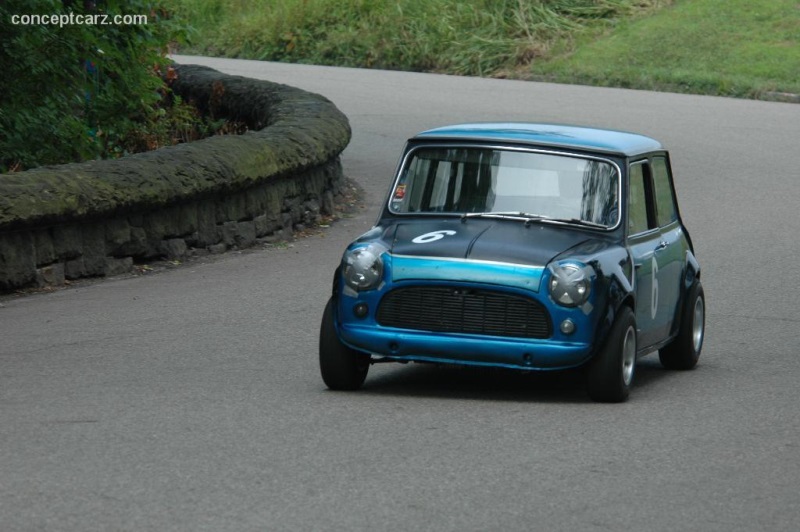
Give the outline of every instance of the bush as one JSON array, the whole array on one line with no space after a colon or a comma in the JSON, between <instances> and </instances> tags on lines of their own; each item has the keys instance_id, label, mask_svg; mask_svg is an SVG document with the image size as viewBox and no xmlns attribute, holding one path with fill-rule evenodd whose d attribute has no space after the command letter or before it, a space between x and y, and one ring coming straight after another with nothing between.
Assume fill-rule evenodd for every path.
<instances>
[{"instance_id":1,"label":"bush","mask_svg":"<svg viewBox=\"0 0 800 532\"><path fill-rule=\"evenodd\" d=\"M42 165L119 156L129 151L137 138L148 137L148 133L167 112L166 105L174 103L164 79L168 69L167 46L170 41L181 37L182 29L170 19L160 0L4 0L0 7L0 69L3 73L0 86L0 171L14 171ZM71 14L73 23L21 25L21 15L63 16L65 22ZM145 15L148 22L135 24L113 23L115 15ZM78 24L73 22L87 15L106 17L106 24Z\"/></svg>"}]
</instances>

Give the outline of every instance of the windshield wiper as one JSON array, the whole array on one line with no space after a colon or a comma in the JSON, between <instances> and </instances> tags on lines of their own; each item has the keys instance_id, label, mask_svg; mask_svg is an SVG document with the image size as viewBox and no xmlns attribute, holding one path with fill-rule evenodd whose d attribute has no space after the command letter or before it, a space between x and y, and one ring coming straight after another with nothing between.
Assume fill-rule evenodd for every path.
<instances>
[{"instance_id":1,"label":"windshield wiper","mask_svg":"<svg viewBox=\"0 0 800 532\"><path fill-rule=\"evenodd\" d=\"M558 218L545 215L521 212L521 211L492 212L485 212L463 213L460 220L464 222L469 218L478 217L516 219L514 220L524 221L527 227L534 222L538 222L579 225L592 228L607 229L606 225L576 218Z\"/></svg>"},{"instance_id":2,"label":"windshield wiper","mask_svg":"<svg viewBox=\"0 0 800 532\"><path fill-rule=\"evenodd\" d=\"M521 221L525 221L532 217L538 218L538 215L534 215L518 211L490 211L486 212L475 212L463 213L460 218L463 223L466 219L476 217L485 217L492 218L490 217L517 219Z\"/></svg>"},{"instance_id":3,"label":"windshield wiper","mask_svg":"<svg viewBox=\"0 0 800 532\"><path fill-rule=\"evenodd\" d=\"M547 217L542 221L552 221L556 222L574 224L593 228L608 229L608 226L603 224L593 222L576 218L555 218Z\"/></svg>"}]
</instances>

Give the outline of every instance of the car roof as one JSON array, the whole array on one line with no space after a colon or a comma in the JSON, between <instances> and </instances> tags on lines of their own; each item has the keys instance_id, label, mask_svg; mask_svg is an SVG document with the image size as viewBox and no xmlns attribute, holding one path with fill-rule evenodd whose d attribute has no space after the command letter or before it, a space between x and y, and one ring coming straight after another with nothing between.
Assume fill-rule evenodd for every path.
<instances>
[{"instance_id":1,"label":"car roof","mask_svg":"<svg viewBox=\"0 0 800 532\"><path fill-rule=\"evenodd\" d=\"M502 123L472 123L452 125L429 130L417 134L412 140L441 140L506 142L594 151L623 155L628 157L664 149L661 143L647 136L628 132L570 125L542 123L521 123L506 122Z\"/></svg>"}]
</instances>

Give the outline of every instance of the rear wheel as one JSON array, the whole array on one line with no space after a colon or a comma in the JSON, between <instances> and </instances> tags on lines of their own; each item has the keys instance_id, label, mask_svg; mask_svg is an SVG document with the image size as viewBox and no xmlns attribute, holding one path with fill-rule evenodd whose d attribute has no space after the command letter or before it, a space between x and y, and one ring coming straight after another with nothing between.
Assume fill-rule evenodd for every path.
<instances>
[{"instance_id":1,"label":"rear wheel","mask_svg":"<svg viewBox=\"0 0 800 532\"><path fill-rule=\"evenodd\" d=\"M668 369L687 370L694 368L698 361L701 352L704 339L705 323L705 303L703 287L698 279L690 290L683 310L680 327L677 337L669 344L659 350L659 358L662 365Z\"/></svg>"},{"instance_id":2,"label":"rear wheel","mask_svg":"<svg viewBox=\"0 0 800 532\"><path fill-rule=\"evenodd\" d=\"M621 402L627 399L634 379L637 343L635 318L631 309L625 305L620 311L610 331L603 347L591 361L588 368L587 379L587 390L589 395L594 401L603 402Z\"/></svg>"},{"instance_id":3,"label":"rear wheel","mask_svg":"<svg viewBox=\"0 0 800 532\"><path fill-rule=\"evenodd\" d=\"M322 379L331 390L355 390L361 387L365 380L369 367L369 359L368 355L350 348L341 342L336 331L334 322L333 299L330 299L325 308L320 329L319 346L319 360Z\"/></svg>"}]
</instances>

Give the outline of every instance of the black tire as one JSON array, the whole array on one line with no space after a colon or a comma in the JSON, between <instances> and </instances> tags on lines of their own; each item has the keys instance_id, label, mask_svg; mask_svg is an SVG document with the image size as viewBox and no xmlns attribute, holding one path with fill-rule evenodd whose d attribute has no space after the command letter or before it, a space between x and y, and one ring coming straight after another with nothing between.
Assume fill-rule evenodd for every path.
<instances>
[{"instance_id":1,"label":"black tire","mask_svg":"<svg viewBox=\"0 0 800 532\"><path fill-rule=\"evenodd\" d=\"M699 280L694 283L689 292L682 314L679 332L676 338L669 344L659 350L659 358L661 363L665 368L677 370L690 370L696 366L702 349L705 331L705 304L704 291L701 283Z\"/></svg>"},{"instance_id":2,"label":"black tire","mask_svg":"<svg viewBox=\"0 0 800 532\"><path fill-rule=\"evenodd\" d=\"M622 402L627 399L634 379L637 342L636 324L634 315L630 307L624 306L620 310L603 347L589 363L587 374L587 391L592 400L600 402Z\"/></svg>"},{"instance_id":3,"label":"black tire","mask_svg":"<svg viewBox=\"0 0 800 532\"><path fill-rule=\"evenodd\" d=\"M369 359L368 355L352 349L342 343L339 338L334 324L333 301L331 298L325 308L320 329L319 346L319 360L322 379L330 390L356 390L362 386L366 378L369 367Z\"/></svg>"}]
</instances>

